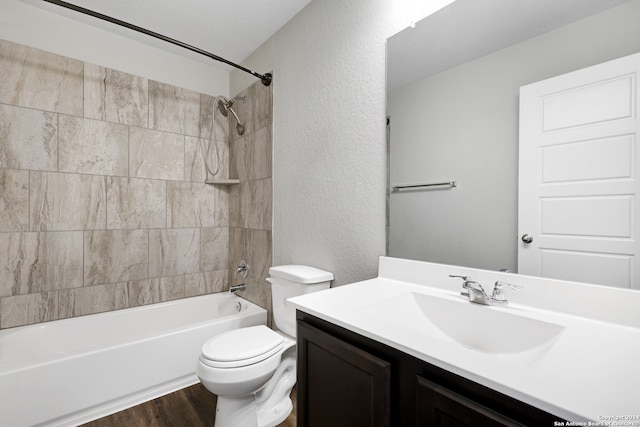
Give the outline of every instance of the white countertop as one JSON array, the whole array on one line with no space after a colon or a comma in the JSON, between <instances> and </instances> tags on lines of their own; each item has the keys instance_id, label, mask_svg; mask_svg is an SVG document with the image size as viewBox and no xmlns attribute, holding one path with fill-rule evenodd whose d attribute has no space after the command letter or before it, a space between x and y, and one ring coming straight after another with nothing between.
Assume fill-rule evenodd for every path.
<instances>
[{"instance_id":1,"label":"white countertop","mask_svg":"<svg viewBox=\"0 0 640 427\"><path fill-rule=\"evenodd\" d=\"M594 421L607 425L640 426L640 292L599 287L470 269L382 257L378 278L288 299L295 308L397 349L570 421ZM460 299L460 282L448 278L448 274L470 274L474 279L481 276L489 285L494 278L525 286L525 292L506 292L511 302L507 307L481 307L487 310L504 310L517 315L561 325L564 329L557 339L543 348L510 354L487 353L468 348L454 341L427 335L419 324L401 324L375 313L387 299L410 293L430 295L448 299ZM610 308L594 310L594 316L588 317L583 314L587 304L581 292L586 292L595 306L605 305ZM548 298L558 305L565 299L562 312L543 307L545 299L535 293L549 292ZM460 319L469 322L469 328L474 328L473 319ZM633 313L620 313L620 310L634 309Z\"/></svg>"}]
</instances>

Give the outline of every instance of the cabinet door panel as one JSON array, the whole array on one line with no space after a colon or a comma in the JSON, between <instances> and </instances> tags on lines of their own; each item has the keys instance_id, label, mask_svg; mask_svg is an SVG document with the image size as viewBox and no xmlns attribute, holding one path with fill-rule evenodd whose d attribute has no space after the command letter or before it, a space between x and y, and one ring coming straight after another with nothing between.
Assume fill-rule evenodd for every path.
<instances>
[{"instance_id":1,"label":"cabinet door panel","mask_svg":"<svg viewBox=\"0 0 640 427\"><path fill-rule=\"evenodd\" d=\"M390 367L389 363L307 324L298 321L298 426L305 427L361 427L382 427L390 425Z\"/></svg>"},{"instance_id":2,"label":"cabinet door panel","mask_svg":"<svg viewBox=\"0 0 640 427\"><path fill-rule=\"evenodd\" d=\"M422 427L475 427L480 426L487 427L524 426L500 414L448 389L421 377L417 375L417 396L416 400L417 410L417 426Z\"/></svg>"}]
</instances>

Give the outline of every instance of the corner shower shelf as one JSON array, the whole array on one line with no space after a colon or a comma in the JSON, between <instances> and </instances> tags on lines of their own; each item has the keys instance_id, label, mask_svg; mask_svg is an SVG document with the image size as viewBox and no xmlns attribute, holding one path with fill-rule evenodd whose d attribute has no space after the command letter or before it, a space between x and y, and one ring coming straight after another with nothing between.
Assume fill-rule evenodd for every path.
<instances>
[{"instance_id":1,"label":"corner shower shelf","mask_svg":"<svg viewBox=\"0 0 640 427\"><path fill-rule=\"evenodd\" d=\"M239 184L240 180L238 179L210 179L212 180L207 180L206 179L205 184L212 185L224 185L228 186L232 185Z\"/></svg>"}]
</instances>

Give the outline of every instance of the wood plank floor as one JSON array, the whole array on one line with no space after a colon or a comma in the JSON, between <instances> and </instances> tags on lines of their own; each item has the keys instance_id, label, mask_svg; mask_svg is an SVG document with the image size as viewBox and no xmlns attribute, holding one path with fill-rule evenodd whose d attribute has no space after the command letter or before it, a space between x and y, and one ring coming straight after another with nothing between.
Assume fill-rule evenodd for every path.
<instances>
[{"instance_id":1,"label":"wood plank floor","mask_svg":"<svg viewBox=\"0 0 640 427\"><path fill-rule=\"evenodd\" d=\"M213 427L215 414L216 397L199 383L194 385L100 419L85 424L81 427ZM296 427L296 402L295 395L296 391L295 386L291 394L294 407L292 412L284 422L277 427Z\"/></svg>"}]
</instances>

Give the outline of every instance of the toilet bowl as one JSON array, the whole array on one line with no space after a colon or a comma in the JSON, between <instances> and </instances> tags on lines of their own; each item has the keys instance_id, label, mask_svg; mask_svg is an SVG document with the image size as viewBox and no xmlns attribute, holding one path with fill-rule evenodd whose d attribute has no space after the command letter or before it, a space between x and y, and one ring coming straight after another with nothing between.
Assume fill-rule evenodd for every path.
<instances>
[{"instance_id":1,"label":"toilet bowl","mask_svg":"<svg viewBox=\"0 0 640 427\"><path fill-rule=\"evenodd\" d=\"M296 382L295 321L295 310L286 304L286 298L329 288L333 274L310 266L289 265L269 268L272 291L274 330L262 325L232 330L213 337L203 345L197 368L197 374L206 389L218 396L214 427L273 427L285 420L293 408L289 393Z\"/></svg>"}]
</instances>

